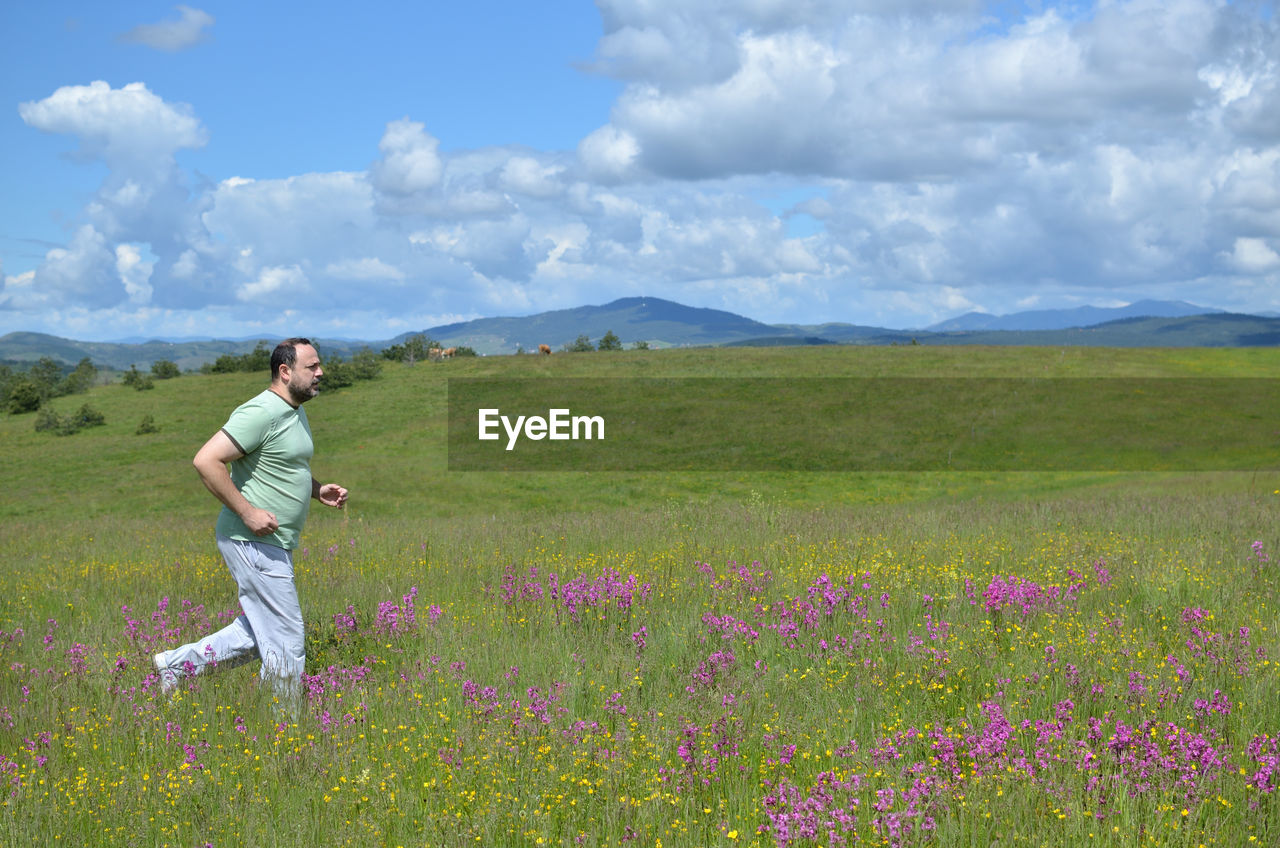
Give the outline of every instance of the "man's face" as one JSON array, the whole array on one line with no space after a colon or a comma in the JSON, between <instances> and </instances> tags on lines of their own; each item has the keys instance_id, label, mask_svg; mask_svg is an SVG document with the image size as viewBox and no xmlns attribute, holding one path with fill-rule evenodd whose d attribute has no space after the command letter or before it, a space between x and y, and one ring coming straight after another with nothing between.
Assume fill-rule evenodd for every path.
<instances>
[{"instance_id":1,"label":"man's face","mask_svg":"<svg viewBox=\"0 0 1280 848\"><path fill-rule=\"evenodd\" d=\"M298 345L295 349L295 362L289 373L287 389L294 402L299 405L316 396L319 392L320 379L324 374L316 348L309 345Z\"/></svg>"}]
</instances>

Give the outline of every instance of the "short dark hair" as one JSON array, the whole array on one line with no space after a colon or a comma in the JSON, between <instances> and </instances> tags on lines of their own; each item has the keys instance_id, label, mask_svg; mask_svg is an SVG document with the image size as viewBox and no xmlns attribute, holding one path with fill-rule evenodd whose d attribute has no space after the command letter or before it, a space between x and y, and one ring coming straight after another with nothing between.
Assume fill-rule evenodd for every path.
<instances>
[{"instance_id":1,"label":"short dark hair","mask_svg":"<svg viewBox=\"0 0 1280 848\"><path fill-rule=\"evenodd\" d=\"M296 347L300 345L315 346L308 338L294 337L281 341L275 348L270 357L271 377L272 381L278 378L280 365L286 364L292 368L296 361Z\"/></svg>"}]
</instances>

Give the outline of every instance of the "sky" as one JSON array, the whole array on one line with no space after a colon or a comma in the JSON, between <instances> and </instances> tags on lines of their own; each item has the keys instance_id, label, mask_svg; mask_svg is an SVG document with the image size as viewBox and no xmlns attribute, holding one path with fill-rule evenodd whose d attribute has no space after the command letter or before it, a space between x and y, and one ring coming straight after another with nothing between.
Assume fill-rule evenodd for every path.
<instances>
[{"instance_id":1,"label":"sky","mask_svg":"<svg viewBox=\"0 0 1280 848\"><path fill-rule=\"evenodd\" d=\"M0 332L37 331L83 340L290 335L377 340L469 318L525 315L642 295L735 312L767 323L845 323L916 329L970 311L998 313L1163 299L1240 312L1280 312L1280 25L1273 2L1211 0L587 0L430 2L110 3L0 3Z\"/></svg>"}]
</instances>

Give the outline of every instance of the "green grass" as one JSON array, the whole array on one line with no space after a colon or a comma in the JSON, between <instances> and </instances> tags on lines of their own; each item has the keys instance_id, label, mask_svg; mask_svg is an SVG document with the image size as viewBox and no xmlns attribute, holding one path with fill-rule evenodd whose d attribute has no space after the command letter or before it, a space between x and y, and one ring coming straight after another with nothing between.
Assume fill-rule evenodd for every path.
<instances>
[{"instance_id":1,"label":"green grass","mask_svg":"<svg viewBox=\"0 0 1280 848\"><path fill-rule=\"evenodd\" d=\"M941 474L701 473L669 474L451 473L446 469L446 393L448 377L556 378L607 377L948 377L1271 377L1280 363L1280 352L1268 349L1155 350L871 347L800 349L707 349L463 359L440 364L388 365L379 379L322 396L306 407L317 439L316 475L345 483L352 492L351 515L373 518L511 513L532 510L574 511L660 505L671 500L742 501L753 491L787 504L813 507L831 503L924 501L1011 491L1060 490L1111 484L1112 474L1038 474L1031 484L996 473ZM115 384L53 402L56 412L67 415L86 401L105 414L107 425L62 438L32 431L32 415L0 417L0 473L8 484L0 499L0 519L34 522L110 516L121 521L183 520L209 516L210 500L189 464L196 449L223 424L231 408L266 386L259 374L183 376L142 392ZM144 415L151 414L161 432L143 436L133 434Z\"/></svg>"},{"instance_id":2,"label":"green grass","mask_svg":"<svg viewBox=\"0 0 1280 848\"><path fill-rule=\"evenodd\" d=\"M1277 587L1279 477L1273 473L458 473L445 468L445 380L450 376L1205 376L1260 377L1275 371L1276 353L1250 350L1157 351L805 348L507 357L387 369L379 380L320 397L307 407L317 442L316 475L352 488L349 512L315 509L295 564L307 622L311 695L294 714L255 685L255 665L197 678L170 700L149 689L150 653L207 632L234 609L234 592L211 541L215 505L190 468L190 457L237 403L263 387L255 375L181 377L140 393L117 385L59 401L60 413L90 401L108 424L63 439L31 431L30 416L0 419L6 487L0 508L0 843L102 845L779 845L780 794L816 801L825 787L857 819L842 836L865 845L1270 845L1280 839L1276 794L1251 784L1264 766L1249 742L1280 736ZM1059 592L1055 600L988 610L981 595L1001 577ZM602 591L576 611L551 593L551 575ZM1011 726L1000 750L976 756L970 744L995 728L991 704ZM416 626L380 628L379 610L406 613L412 589ZM1164 759L1145 784L1131 765L1151 754ZM1193 774L1182 739L1210 749ZM155 416L159 434L132 434L144 413ZM1125 728L1140 726L1144 739L1110 745ZM849 588L829 615L822 594ZM794 845L834 844L825 832ZM947 766L947 746L971 756Z\"/></svg>"}]
</instances>

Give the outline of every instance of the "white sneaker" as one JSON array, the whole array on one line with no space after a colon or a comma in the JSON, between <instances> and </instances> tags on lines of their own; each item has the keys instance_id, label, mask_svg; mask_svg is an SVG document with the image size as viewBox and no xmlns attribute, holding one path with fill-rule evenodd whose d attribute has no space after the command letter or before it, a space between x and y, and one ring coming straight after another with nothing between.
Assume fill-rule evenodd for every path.
<instances>
[{"instance_id":1,"label":"white sneaker","mask_svg":"<svg viewBox=\"0 0 1280 848\"><path fill-rule=\"evenodd\" d=\"M153 661L159 675L160 694L169 694L177 684L178 678L169 666L167 659L167 652L163 651L154 655Z\"/></svg>"}]
</instances>

